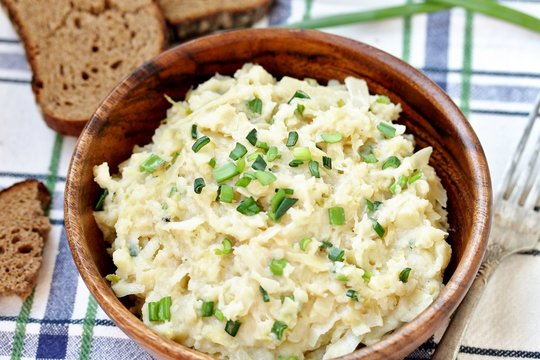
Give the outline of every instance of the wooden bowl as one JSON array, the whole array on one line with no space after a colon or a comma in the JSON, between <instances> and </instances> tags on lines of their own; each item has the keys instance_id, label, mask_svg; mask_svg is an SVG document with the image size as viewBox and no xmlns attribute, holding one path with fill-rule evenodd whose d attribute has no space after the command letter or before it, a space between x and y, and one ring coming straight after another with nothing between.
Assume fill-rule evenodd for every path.
<instances>
[{"instance_id":1,"label":"wooden bowl","mask_svg":"<svg viewBox=\"0 0 540 360\"><path fill-rule=\"evenodd\" d=\"M434 303L412 321L388 335L380 342L357 350L342 359L399 359L407 355L428 339L458 305L475 277L485 249L490 228L491 200L491 186L487 163L478 139L464 116L448 96L422 73L391 55L359 42L315 31L276 29L252 29L218 34L185 43L166 52L139 68L114 89L99 107L77 142L68 175L65 198L65 222L68 239L74 259L84 281L99 304L115 323L130 337L152 354L160 358L210 359L211 357L161 337L130 312L114 294L104 276L115 270L101 233L94 221L92 210L101 190L93 180L93 167L107 161L114 173L118 164L130 156L133 146L147 144L169 107L162 94L167 94L175 99L183 99L186 91L217 73L231 75L246 62L259 63L277 78L287 75L302 79L309 76L325 83L331 79L343 80L350 75L365 79L372 93L381 93L402 104L403 112L398 122L407 126L408 132L414 134L418 147L432 146L434 150L431 161L448 193L450 235L448 239L453 251L451 262L445 274L446 286Z\"/></svg>"}]
</instances>

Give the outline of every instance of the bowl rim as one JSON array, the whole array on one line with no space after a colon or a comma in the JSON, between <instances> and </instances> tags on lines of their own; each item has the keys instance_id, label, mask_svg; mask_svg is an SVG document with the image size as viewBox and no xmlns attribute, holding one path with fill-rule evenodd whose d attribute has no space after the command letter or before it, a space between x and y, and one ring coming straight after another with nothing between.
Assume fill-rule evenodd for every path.
<instances>
[{"instance_id":1,"label":"bowl rim","mask_svg":"<svg viewBox=\"0 0 540 360\"><path fill-rule=\"evenodd\" d=\"M479 169L471 179L480 201L470 205L474 207L473 213L478 217L473 223L472 238L465 248L463 257L438 297L419 315L376 343L359 349L340 358L349 360L364 358L389 358L385 349L392 348L397 350L390 357L398 359L410 353L429 338L432 334L428 334L431 323L442 324L457 307L473 282L479 268L488 240L491 223L492 194L490 177L486 158L479 141L470 124L449 96L437 85L422 72L392 55L364 43L351 39L318 31L280 28L263 28L228 31L207 36L178 45L162 53L138 68L120 82L101 103L77 140L71 160L66 181L64 205L65 228L68 242L77 268L84 282L101 307L122 331L152 354L162 357L172 358L179 355L190 355L192 359L212 359L212 357L160 336L122 305L116 296L110 298L111 289L98 272L85 245L83 227L74 202L80 189L76 179L80 177L78 167L74 165L83 154L89 151L89 143L82 140L98 126L109 110L125 98L138 82L156 69L156 64L164 66L178 54L198 46L201 39L227 40L230 36L246 36L255 35L274 39L301 36L307 40L323 42L339 48L354 49L355 52L368 51L381 63L400 72L416 85L429 90L433 96L434 100L444 105L449 117L453 119L461 139L466 145L475 150L466 152L466 161Z\"/></svg>"}]
</instances>

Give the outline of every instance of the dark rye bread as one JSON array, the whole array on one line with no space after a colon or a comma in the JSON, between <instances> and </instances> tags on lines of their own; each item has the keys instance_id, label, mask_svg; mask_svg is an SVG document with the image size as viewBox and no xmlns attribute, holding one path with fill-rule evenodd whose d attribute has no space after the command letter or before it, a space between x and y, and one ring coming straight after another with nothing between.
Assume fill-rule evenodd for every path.
<instances>
[{"instance_id":1,"label":"dark rye bread","mask_svg":"<svg viewBox=\"0 0 540 360\"><path fill-rule=\"evenodd\" d=\"M158 5L152 0L0 0L24 43L27 56L33 72L32 88L45 120L49 127L63 134L70 135L78 135L100 103L118 82L138 66L160 53L166 46L166 30L165 23Z\"/></svg>"},{"instance_id":2,"label":"dark rye bread","mask_svg":"<svg viewBox=\"0 0 540 360\"><path fill-rule=\"evenodd\" d=\"M183 39L203 34L222 29L229 29L248 26L261 19L267 12L273 0L158 0L168 24L173 28L178 38Z\"/></svg>"},{"instance_id":3,"label":"dark rye bread","mask_svg":"<svg viewBox=\"0 0 540 360\"><path fill-rule=\"evenodd\" d=\"M42 262L42 252L45 240L50 229L48 218L44 216L44 210L48 207L50 200L50 194L46 187L40 182L36 180L27 180L0 191L0 272L2 281L0 281L0 296L17 295L24 299L30 294L37 281L38 272Z\"/></svg>"}]
</instances>

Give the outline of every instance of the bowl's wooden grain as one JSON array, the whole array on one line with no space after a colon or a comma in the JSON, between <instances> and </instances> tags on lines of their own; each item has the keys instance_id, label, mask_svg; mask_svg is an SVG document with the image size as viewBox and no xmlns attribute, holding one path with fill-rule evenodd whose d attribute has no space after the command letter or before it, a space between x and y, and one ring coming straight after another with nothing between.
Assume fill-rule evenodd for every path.
<instances>
[{"instance_id":1,"label":"bowl's wooden grain","mask_svg":"<svg viewBox=\"0 0 540 360\"><path fill-rule=\"evenodd\" d=\"M92 211L100 190L93 180L93 167L105 161L110 164L112 171L131 154L133 145L148 143L169 105L162 95L167 94L176 99L181 99L189 88L211 77L216 73L231 74L246 62L259 63L277 77L288 75L298 78L311 77L323 82L332 79L342 80L350 75L366 79L372 93L381 93L402 104L403 112L399 122L405 124L420 147L433 146L432 162L448 193L448 207L451 232L449 239L453 250L452 261L446 273L447 285L433 304L415 319L372 346L361 348L343 359L398 359L404 357L429 338L458 305L475 276L484 252L490 227L491 188L486 159L478 140L466 119L446 94L423 74L392 56L364 44L343 38L314 31L259 29L224 33L192 41L165 52L136 71L119 85L101 105L79 138L72 160L66 186L65 215L66 231L75 262L86 284L106 313L133 339L153 354L161 358L205 359L210 357L161 337L147 327L116 298L104 276L112 271L113 266L101 234L94 221Z\"/></svg>"}]
</instances>

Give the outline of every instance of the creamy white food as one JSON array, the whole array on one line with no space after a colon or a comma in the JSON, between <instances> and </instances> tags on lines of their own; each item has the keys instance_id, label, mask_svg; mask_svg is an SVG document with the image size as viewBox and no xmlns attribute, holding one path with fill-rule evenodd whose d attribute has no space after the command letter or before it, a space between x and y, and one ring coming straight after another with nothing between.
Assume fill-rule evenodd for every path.
<instances>
[{"instance_id":1,"label":"creamy white food","mask_svg":"<svg viewBox=\"0 0 540 360\"><path fill-rule=\"evenodd\" d=\"M429 162L431 147L414 152L414 137L405 134L405 126L395 123L402 108L382 96L369 94L365 81L348 77L343 84L333 81L326 86L309 79L303 81L284 76L279 82L260 66L247 64L232 77L217 75L188 93L184 101L174 102L161 126L156 131L150 144L135 148L132 156L120 165L118 174L112 175L106 162L95 168L95 181L108 192L102 211L95 211L95 218L110 245L117 274L109 277L117 297L136 296L143 303L141 311L144 323L173 340L223 359L327 359L350 353L361 344L371 344L421 313L441 291L443 273L452 252L447 242L446 193ZM170 315L153 322L149 317L149 305L158 310L160 300L170 298ZM236 161L229 156L239 142L248 152ZM220 172L228 168L241 173L219 183ZM254 146L246 138L255 128L257 141ZM192 147L204 143L204 136L211 140L195 152ZM259 153L266 166L263 171L255 153ZM294 203L283 212L277 208Z\"/></svg>"}]
</instances>

